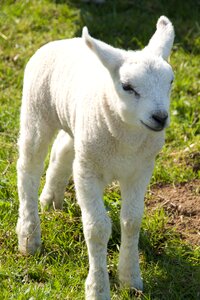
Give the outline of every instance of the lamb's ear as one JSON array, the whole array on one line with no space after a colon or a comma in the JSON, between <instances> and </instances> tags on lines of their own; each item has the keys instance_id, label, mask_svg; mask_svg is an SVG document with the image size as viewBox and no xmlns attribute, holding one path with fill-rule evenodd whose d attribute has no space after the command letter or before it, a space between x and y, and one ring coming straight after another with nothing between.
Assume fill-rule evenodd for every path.
<instances>
[{"instance_id":1,"label":"lamb's ear","mask_svg":"<svg viewBox=\"0 0 200 300\"><path fill-rule=\"evenodd\" d=\"M124 51L113 47L103 42L93 38L89 35L87 27L84 27L82 33L82 37L87 45L97 56L105 67L112 73L117 71L122 64L124 60L124 54L123 56Z\"/></svg>"},{"instance_id":2,"label":"lamb's ear","mask_svg":"<svg viewBox=\"0 0 200 300\"><path fill-rule=\"evenodd\" d=\"M169 19L164 16L162 16L158 19L157 24L157 29L156 31L150 40L149 43L145 49L149 51L150 51L156 55L161 56L164 58L162 59L168 60L173 44L175 35L173 26Z\"/></svg>"}]
</instances>

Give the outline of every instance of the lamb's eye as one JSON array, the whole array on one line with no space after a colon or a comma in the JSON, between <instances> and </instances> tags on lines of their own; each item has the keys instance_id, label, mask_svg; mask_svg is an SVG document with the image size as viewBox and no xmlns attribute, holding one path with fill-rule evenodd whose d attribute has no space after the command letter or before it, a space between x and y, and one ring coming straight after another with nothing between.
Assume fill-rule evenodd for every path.
<instances>
[{"instance_id":1,"label":"lamb's eye","mask_svg":"<svg viewBox=\"0 0 200 300\"><path fill-rule=\"evenodd\" d=\"M131 94L134 93L136 97L140 97L140 95L131 85L127 83L123 83L122 86L123 90Z\"/></svg>"}]
</instances>

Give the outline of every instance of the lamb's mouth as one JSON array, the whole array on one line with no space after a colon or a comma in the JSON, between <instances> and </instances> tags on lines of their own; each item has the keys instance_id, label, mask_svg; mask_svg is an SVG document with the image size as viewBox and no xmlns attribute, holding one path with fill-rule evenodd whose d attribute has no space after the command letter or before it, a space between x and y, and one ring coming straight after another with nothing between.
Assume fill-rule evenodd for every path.
<instances>
[{"instance_id":1,"label":"lamb's mouth","mask_svg":"<svg viewBox=\"0 0 200 300\"><path fill-rule=\"evenodd\" d=\"M166 126L162 126L152 127L149 125L145 123L141 120L140 120L143 125L149 129L153 131L154 131L158 132L163 130L165 127Z\"/></svg>"}]
</instances>

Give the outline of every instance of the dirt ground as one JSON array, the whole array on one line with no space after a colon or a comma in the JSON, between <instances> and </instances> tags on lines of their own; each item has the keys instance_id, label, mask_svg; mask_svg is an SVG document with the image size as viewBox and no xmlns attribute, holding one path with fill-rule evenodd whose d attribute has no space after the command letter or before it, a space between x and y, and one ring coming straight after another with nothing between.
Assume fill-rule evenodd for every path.
<instances>
[{"instance_id":1,"label":"dirt ground","mask_svg":"<svg viewBox=\"0 0 200 300\"><path fill-rule=\"evenodd\" d=\"M148 200L146 200L146 205L149 212L153 211L159 207L163 207L163 208L169 217L168 225L176 228L180 235L182 239L186 241L190 244L194 246L200 246L200 180L194 180L194 181L187 183L174 186L173 185L157 186L153 187L149 192Z\"/></svg>"}]
</instances>

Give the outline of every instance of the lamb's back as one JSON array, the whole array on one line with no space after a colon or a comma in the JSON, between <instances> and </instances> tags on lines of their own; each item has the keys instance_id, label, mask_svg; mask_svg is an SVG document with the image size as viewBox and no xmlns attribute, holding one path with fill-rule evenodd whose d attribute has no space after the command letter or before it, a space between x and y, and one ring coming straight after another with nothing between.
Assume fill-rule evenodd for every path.
<instances>
[{"instance_id":1,"label":"lamb's back","mask_svg":"<svg viewBox=\"0 0 200 300\"><path fill-rule=\"evenodd\" d=\"M104 85L107 85L110 77L108 72L95 55L88 47L85 43L82 38L72 38L74 39L60 40L51 42L41 47L31 58L26 66L24 80L24 98L28 98L32 106L33 102L37 110L45 115L48 110L54 111L54 115L56 114L62 128L67 131L74 132L76 108L81 105L81 110L87 109L89 100L89 104L94 105L94 100L93 102L89 99L97 99L96 94L99 98L101 93L103 93ZM31 97L27 96L27 94L31 94Z\"/></svg>"},{"instance_id":2,"label":"lamb's back","mask_svg":"<svg viewBox=\"0 0 200 300\"><path fill-rule=\"evenodd\" d=\"M37 77L40 82L44 80L50 80L51 88L53 88L54 81L56 81L56 86L59 82L59 84L65 84L68 88L68 82L76 86L75 90L82 88L83 86L90 87L101 78L103 80L107 75L108 77L108 72L93 52L89 48L85 43L82 38L74 38L72 39L60 40L51 42L43 46L32 56L27 65L25 73L26 77L31 76L31 75ZM72 89L72 86L69 88Z\"/></svg>"}]
</instances>

